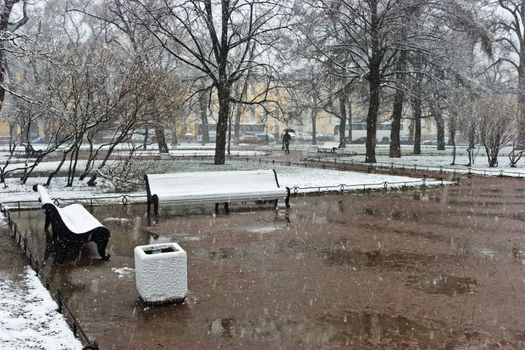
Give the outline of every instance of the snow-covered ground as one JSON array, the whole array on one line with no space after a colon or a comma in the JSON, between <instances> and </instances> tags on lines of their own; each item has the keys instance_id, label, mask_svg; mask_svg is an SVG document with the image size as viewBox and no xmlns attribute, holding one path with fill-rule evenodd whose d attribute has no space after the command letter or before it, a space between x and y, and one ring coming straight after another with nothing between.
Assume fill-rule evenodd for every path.
<instances>
[{"instance_id":1,"label":"snow-covered ground","mask_svg":"<svg viewBox=\"0 0 525 350\"><path fill-rule=\"evenodd\" d=\"M462 173L471 173L489 176L498 176L500 175L518 177L525 177L525 160L521 159L514 168L510 167L509 160L506 155L499 157L499 166L491 168L488 166L486 156L480 156L476 157L475 162L472 166L467 167L468 161L468 156L456 156L455 165L450 165L452 158L450 155L421 155L419 156L404 156L400 158L392 158L385 156L377 156L375 166L388 167L393 166L397 168L413 168L417 165L417 168L424 168L430 171L440 171ZM350 157L342 157L337 160L356 163L363 163L363 158L359 156L354 156Z\"/></svg>"},{"instance_id":2,"label":"snow-covered ground","mask_svg":"<svg viewBox=\"0 0 525 350\"><path fill-rule=\"evenodd\" d=\"M0 349L81 349L81 344L73 336L62 316L56 312L57 307L32 270L28 268L16 281L5 277L0 280ZM222 170L275 169L281 186L291 187L294 192L340 191L343 184L346 189L354 187L362 188L365 183L367 188L377 188L421 185L423 179L415 178L321 169L239 162L232 161L223 166L216 166L210 163L186 161L167 162L172 168L166 170L173 172L213 171ZM55 178L48 190L52 197L62 199L73 198L85 200L104 197L106 202L120 202L122 193L114 193L106 187L102 179L97 187L88 187L84 182L76 181L73 187L65 188L65 178ZM31 206L39 207L38 194L32 190L33 184L43 184L47 178L30 178L26 185L19 184L17 179L9 178L7 182L8 188L0 187L0 202L30 201ZM131 200L144 201L146 197L145 190L132 193L125 193ZM57 165L53 162L43 162L40 170L45 171ZM432 185L431 180L427 184Z\"/></svg>"},{"instance_id":3,"label":"snow-covered ground","mask_svg":"<svg viewBox=\"0 0 525 350\"><path fill-rule=\"evenodd\" d=\"M328 170L313 168L303 168L291 166L273 165L239 162L232 161L223 166L217 166L210 163L187 161L172 161L169 169L163 168L163 172L183 172L206 171L263 169L275 169L278 175L279 185L292 188L294 193L325 191L340 191L342 184L345 189L354 188L362 188L366 183L366 188L382 188L386 185L389 189L402 186L417 186L423 183L423 178L417 178L332 170ZM110 188L104 185L102 178L96 187L88 187L84 182L76 181L73 187L65 187L65 178L54 178L51 185L48 189L49 194L54 198L65 199L97 199L97 202L118 202L122 201L122 195L127 195L126 199L131 202L144 202L146 198L145 188L136 192L118 193L113 192ZM4 203L9 202L28 201L27 206L39 206L37 193L32 190L33 184L44 184L47 178L35 177L28 180L27 184L23 185L19 184L18 180L13 178L7 179L7 188L0 187L0 202ZM437 184L441 182L428 180L427 185ZM43 167L47 167L44 162Z\"/></svg>"},{"instance_id":4,"label":"snow-covered ground","mask_svg":"<svg viewBox=\"0 0 525 350\"><path fill-rule=\"evenodd\" d=\"M31 268L27 267L22 275L15 280L2 276L0 280L0 348L4 350L43 349L83 349L80 341L75 338L62 315L58 313L58 307Z\"/></svg>"}]
</instances>

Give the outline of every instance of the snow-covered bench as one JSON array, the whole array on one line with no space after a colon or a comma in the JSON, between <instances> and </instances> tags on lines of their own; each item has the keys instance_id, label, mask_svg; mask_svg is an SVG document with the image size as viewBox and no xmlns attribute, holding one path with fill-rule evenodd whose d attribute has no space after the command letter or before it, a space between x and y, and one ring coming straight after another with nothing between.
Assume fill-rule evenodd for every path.
<instances>
[{"instance_id":1,"label":"snow-covered bench","mask_svg":"<svg viewBox=\"0 0 525 350\"><path fill-rule=\"evenodd\" d=\"M279 199L284 199L288 208L290 192L289 188L280 187L276 172L272 170L255 170L253 171L226 171L159 174L145 174L145 179L147 192L148 210L148 216L153 203L155 216L158 217L158 208L159 204L181 205L215 203L216 212L220 203L224 204L226 211L230 202L265 201L274 201L276 206Z\"/></svg>"},{"instance_id":2,"label":"snow-covered bench","mask_svg":"<svg viewBox=\"0 0 525 350\"><path fill-rule=\"evenodd\" d=\"M319 146L318 145L318 150L326 152L326 151L330 152L335 153L338 148L339 150L340 143L338 142L326 142Z\"/></svg>"},{"instance_id":3,"label":"snow-covered bench","mask_svg":"<svg viewBox=\"0 0 525 350\"><path fill-rule=\"evenodd\" d=\"M72 246L77 246L92 241L97 245L98 254L105 260L109 259L110 255L105 252L110 236L110 231L104 226L87 210L80 204L73 204L60 208L54 204L46 189L40 185L34 185L33 190L39 192L39 199L42 204L42 209L46 216L45 227L45 232L49 234L49 226L51 225L53 237L58 243L57 261L62 262L68 249Z\"/></svg>"}]
</instances>

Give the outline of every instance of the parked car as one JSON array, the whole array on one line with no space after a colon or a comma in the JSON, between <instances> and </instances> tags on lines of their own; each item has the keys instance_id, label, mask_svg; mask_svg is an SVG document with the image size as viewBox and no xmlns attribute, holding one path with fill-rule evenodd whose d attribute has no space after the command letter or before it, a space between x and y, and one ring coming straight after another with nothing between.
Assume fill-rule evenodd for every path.
<instances>
[{"instance_id":1,"label":"parked car","mask_svg":"<svg viewBox=\"0 0 525 350\"><path fill-rule=\"evenodd\" d=\"M239 138L239 143L248 144L261 144L265 142L255 135L248 135L244 134L246 135L241 135Z\"/></svg>"},{"instance_id":2,"label":"parked car","mask_svg":"<svg viewBox=\"0 0 525 350\"><path fill-rule=\"evenodd\" d=\"M266 133L256 133L258 134L254 135L260 139L262 143L266 143L266 140L268 140L268 143L272 143L275 142L275 138L272 134Z\"/></svg>"},{"instance_id":3,"label":"parked car","mask_svg":"<svg viewBox=\"0 0 525 350\"><path fill-rule=\"evenodd\" d=\"M432 138L434 139L425 140L420 143L423 145L437 145L438 141L437 138ZM445 137L444 139L444 143L447 144L448 144L448 137Z\"/></svg>"},{"instance_id":4,"label":"parked car","mask_svg":"<svg viewBox=\"0 0 525 350\"><path fill-rule=\"evenodd\" d=\"M316 134L316 140L322 142L330 141L334 141L334 135L329 134L325 134L319 133L320 134Z\"/></svg>"},{"instance_id":5,"label":"parked car","mask_svg":"<svg viewBox=\"0 0 525 350\"><path fill-rule=\"evenodd\" d=\"M312 139L313 138L311 134L306 132L298 132L297 135L297 140L301 142L310 142Z\"/></svg>"}]
</instances>

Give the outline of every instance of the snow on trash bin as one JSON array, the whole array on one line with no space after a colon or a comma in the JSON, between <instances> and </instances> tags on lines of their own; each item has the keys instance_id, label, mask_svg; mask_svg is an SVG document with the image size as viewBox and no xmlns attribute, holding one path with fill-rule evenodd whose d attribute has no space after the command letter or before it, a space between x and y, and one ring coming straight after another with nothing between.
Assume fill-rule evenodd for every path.
<instances>
[{"instance_id":1,"label":"snow on trash bin","mask_svg":"<svg viewBox=\"0 0 525 350\"><path fill-rule=\"evenodd\" d=\"M185 251L176 243L164 243L151 245L137 246L134 250L136 281L136 285L139 295L146 303L151 304L174 302L183 302L187 295L187 256Z\"/></svg>"}]
</instances>

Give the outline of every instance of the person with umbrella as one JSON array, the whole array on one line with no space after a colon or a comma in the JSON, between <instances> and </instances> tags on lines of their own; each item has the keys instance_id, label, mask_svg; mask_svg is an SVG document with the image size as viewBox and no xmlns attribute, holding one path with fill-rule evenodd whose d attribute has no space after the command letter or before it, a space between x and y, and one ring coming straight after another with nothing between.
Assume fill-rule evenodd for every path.
<instances>
[{"instance_id":1,"label":"person with umbrella","mask_svg":"<svg viewBox=\"0 0 525 350\"><path fill-rule=\"evenodd\" d=\"M285 154L289 154L290 153L289 149L289 145L292 138L289 132L296 132L292 129L287 128L287 129L283 130L285 131L285 133L283 137L283 149L285 150Z\"/></svg>"}]
</instances>

